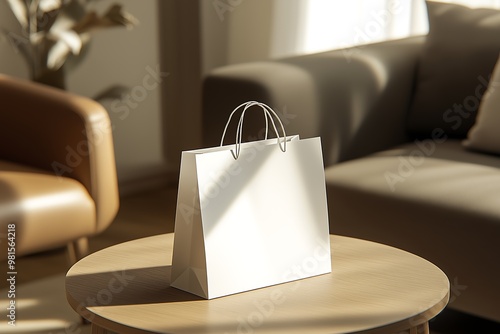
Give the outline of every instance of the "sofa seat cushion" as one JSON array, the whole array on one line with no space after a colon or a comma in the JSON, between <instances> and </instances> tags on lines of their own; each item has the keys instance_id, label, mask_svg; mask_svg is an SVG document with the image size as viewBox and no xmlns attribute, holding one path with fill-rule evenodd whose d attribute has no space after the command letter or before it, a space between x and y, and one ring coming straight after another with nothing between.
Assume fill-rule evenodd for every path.
<instances>
[{"instance_id":1,"label":"sofa seat cushion","mask_svg":"<svg viewBox=\"0 0 500 334\"><path fill-rule=\"evenodd\" d=\"M338 164L326 169L330 223L330 232L380 242L404 249L428 259L440 267L460 290L452 291L453 307L471 313L497 319L498 315L491 312L497 308L493 304L500 300L498 255L500 251L500 158L463 149L460 140L449 140L439 143L430 140L414 142L359 159ZM482 300L478 296L491 295L489 300Z\"/></svg>"},{"instance_id":2,"label":"sofa seat cushion","mask_svg":"<svg viewBox=\"0 0 500 334\"><path fill-rule=\"evenodd\" d=\"M500 223L500 157L467 151L461 144L460 140L449 140L443 143L436 143L429 140L425 140L403 145L360 159L330 167L326 172L328 183L344 187L354 188L364 192L370 192L392 198L430 204L463 212L498 218Z\"/></svg>"},{"instance_id":3,"label":"sofa seat cushion","mask_svg":"<svg viewBox=\"0 0 500 334\"><path fill-rule=\"evenodd\" d=\"M21 255L61 246L80 237L90 235L94 232L96 227L95 208L94 202L83 185L74 179L58 177L37 169L0 160L0 218L1 238L5 238L8 224L15 224L16 254ZM6 252L0 252L0 260L6 259Z\"/></svg>"}]
</instances>

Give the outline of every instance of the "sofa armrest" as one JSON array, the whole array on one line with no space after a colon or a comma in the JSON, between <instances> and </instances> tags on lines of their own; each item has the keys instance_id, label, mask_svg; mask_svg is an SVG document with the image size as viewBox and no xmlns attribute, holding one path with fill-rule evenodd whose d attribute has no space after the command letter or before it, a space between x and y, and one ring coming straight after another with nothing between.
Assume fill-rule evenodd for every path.
<instances>
[{"instance_id":1,"label":"sofa armrest","mask_svg":"<svg viewBox=\"0 0 500 334\"><path fill-rule=\"evenodd\" d=\"M108 226L114 218L118 209L118 189L110 120L106 110L95 101L57 89L0 74L0 159L23 164L41 169L55 175L76 179L84 185L95 202L96 208L96 232L100 232Z\"/></svg>"},{"instance_id":2,"label":"sofa armrest","mask_svg":"<svg viewBox=\"0 0 500 334\"><path fill-rule=\"evenodd\" d=\"M204 144L208 146L217 145L228 115L237 105L249 100L255 100L269 104L281 114L288 133L301 135L303 137L322 136L325 165L362 156L407 141L406 118L412 95L417 62L425 37L420 36L315 54L272 61L248 63L223 67L215 70L205 78L203 90L203 116ZM264 125L262 118L254 118L249 123L250 133L258 132Z\"/></svg>"}]
</instances>

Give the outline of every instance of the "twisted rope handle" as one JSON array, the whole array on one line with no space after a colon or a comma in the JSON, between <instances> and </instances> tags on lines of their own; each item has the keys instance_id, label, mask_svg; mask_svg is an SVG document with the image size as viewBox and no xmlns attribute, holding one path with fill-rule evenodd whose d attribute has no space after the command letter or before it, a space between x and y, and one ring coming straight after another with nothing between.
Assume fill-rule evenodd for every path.
<instances>
[{"instance_id":1,"label":"twisted rope handle","mask_svg":"<svg viewBox=\"0 0 500 334\"><path fill-rule=\"evenodd\" d=\"M265 139L269 138L268 137L269 120L270 120L277 138L277 142L282 152L286 152L286 133L283 124L281 120L277 114L272 108L265 104L260 102L254 101L249 101L240 105L233 110L230 115L224 129L221 140L220 146L222 146L229 125L233 116L240 108L244 107L239 119L237 127L235 143L235 150L233 154L234 158L238 160L241 150L244 117L247 110L253 106L259 106L264 113L266 125L265 128ZM280 136L274 120L275 117L277 119L281 128L283 136L281 138Z\"/></svg>"}]
</instances>

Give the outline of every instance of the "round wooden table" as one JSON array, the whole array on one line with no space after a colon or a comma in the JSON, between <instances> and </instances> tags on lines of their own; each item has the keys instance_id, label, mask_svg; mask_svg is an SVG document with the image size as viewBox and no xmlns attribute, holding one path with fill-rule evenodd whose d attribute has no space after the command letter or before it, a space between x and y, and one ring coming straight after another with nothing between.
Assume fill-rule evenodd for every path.
<instances>
[{"instance_id":1,"label":"round wooden table","mask_svg":"<svg viewBox=\"0 0 500 334\"><path fill-rule=\"evenodd\" d=\"M74 265L66 275L66 292L68 301L75 311L92 323L92 333L106 333L110 331L121 333L246 333L309 333L428 333L428 321L435 316L446 306L449 296L449 282L445 274L433 264L413 254L381 244L347 237L331 236L332 262L332 273L215 299L207 300L169 286L173 240L173 234L166 234L136 240L116 245L89 255Z\"/></svg>"}]
</instances>

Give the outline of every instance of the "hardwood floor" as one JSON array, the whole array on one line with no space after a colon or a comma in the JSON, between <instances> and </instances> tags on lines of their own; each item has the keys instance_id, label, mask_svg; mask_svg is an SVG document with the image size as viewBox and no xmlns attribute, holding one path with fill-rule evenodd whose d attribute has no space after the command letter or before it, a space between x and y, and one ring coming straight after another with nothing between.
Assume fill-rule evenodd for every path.
<instances>
[{"instance_id":1,"label":"hardwood floor","mask_svg":"<svg viewBox=\"0 0 500 334\"><path fill-rule=\"evenodd\" d=\"M176 187L170 187L134 195L121 199L120 209L115 221L106 231L90 240L90 248L93 252L118 243L143 237L164 233L173 232L177 191ZM17 259L18 274L18 284L22 284L35 281L42 278L64 273L70 268L67 262L65 248L50 251ZM451 310L447 309L430 322L431 333L436 334L500 333L500 324L471 316ZM0 263L0 267L5 267L4 263Z\"/></svg>"}]
</instances>

